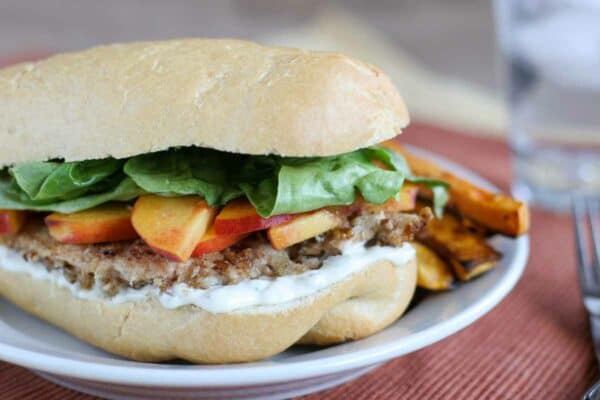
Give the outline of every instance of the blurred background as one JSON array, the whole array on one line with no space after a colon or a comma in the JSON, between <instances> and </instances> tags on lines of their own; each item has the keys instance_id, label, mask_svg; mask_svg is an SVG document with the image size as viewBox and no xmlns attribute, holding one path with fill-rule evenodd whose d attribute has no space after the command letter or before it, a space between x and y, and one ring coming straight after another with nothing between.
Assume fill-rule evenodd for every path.
<instances>
[{"instance_id":1,"label":"blurred background","mask_svg":"<svg viewBox=\"0 0 600 400\"><path fill-rule=\"evenodd\" d=\"M598 80L600 65L600 2L596 0L350 0L327 1L307 0L234 0L212 1L176 0L104 0L0 0L0 61L6 63L60 51L80 49L104 43L186 37L234 37L250 39L269 44L341 51L373 63L390 75L407 101L413 120L467 134L505 140L512 151L513 180L512 188L517 197L555 208L566 208L572 191L600 195L600 114L596 111L600 100L600 85L585 86ZM510 100L507 108L504 104L503 93Z\"/></svg>"},{"instance_id":2,"label":"blurred background","mask_svg":"<svg viewBox=\"0 0 600 400\"><path fill-rule=\"evenodd\" d=\"M275 44L344 51L374 63L392 75L406 97L413 115L421 119L449 118L459 123L471 122L474 129L482 128L492 133L503 128L502 112L495 98L496 79L494 71L495 37L491 2L486 0L351 0L347 1L289 0L230 0L216 1L172 0L107 0L103 1L81 0L0 0L0 58L25 54L79 49L99 44L123 41L164 39L182 37L240 37ZM469 111L461 114L456 100L468 101L469 94L487 116ZM454 104L449 110L444 104ZM433 102L432 89L436 94Z\"/></svg>"}]
</instances>

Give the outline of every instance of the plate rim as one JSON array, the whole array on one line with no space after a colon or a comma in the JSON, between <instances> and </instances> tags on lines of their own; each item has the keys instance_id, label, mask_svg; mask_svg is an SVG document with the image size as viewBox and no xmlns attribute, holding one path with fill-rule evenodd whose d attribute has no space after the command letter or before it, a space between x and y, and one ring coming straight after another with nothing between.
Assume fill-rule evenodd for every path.
<instances>
[{"instance_id":1,"label":"plate rim","mask_svg":"<svg viewBox=\"0 0 600 400\"><path fill-rule=\"evenodd\" d=\"M243 385L256 385L314 378L314 377L338 373L381 363L431 345L462 330L490 311L510 293L525 270L529 255L529 235L525 235L513 240L514 246L514 253L506 272L487 294L454 316L408 337L374 345L366 349L356 350L345 353L326 356L313 360L292 361L282 364L275 362L271 364L251 366L251 364L206 365L192 365L174 366L168 369L160 368L161 364L143 363L127 360L122 361L132 365L113 365L84 360L75 360L64 356L47 354L0 341L0 359L23 367L56 375L99 382L148 387L186 387L219 388ZM413 146L406 146L418 154L425 155L442 163L459 175L474 177L493 190L499 190L487 180L475 172L432 152Z\"/></svg>"}]
</instances>

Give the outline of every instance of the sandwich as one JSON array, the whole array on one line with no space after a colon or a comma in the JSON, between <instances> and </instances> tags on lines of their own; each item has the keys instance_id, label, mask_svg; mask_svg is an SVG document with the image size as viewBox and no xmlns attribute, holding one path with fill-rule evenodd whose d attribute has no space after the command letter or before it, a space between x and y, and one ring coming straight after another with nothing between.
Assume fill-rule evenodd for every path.
<instances>
[{"instance_id":1,"label":"sandwich","mask_svg":"<svg viewBox=\"0 0 600 400\"><path fill-rule=\"evenodd\" d=\"M134 360L153 362L181 359L196 363L224 363L252 361L275 355L295 344L329 345L359 339L384 329L404 313L416 289L417 271L414 248L410 243L445 206L448 185L442 181L413 174L401 153L380 144L394 138L410 123L405 103L386 75L373 66L341 54L267 47L242 40L186 40L109 45L51 57L35 63L25 63L0 70L0 295L30 313L101 349ZM426 188L432 199L431 207L416 207L417 187Z\"/></svg>"}]
</instances>

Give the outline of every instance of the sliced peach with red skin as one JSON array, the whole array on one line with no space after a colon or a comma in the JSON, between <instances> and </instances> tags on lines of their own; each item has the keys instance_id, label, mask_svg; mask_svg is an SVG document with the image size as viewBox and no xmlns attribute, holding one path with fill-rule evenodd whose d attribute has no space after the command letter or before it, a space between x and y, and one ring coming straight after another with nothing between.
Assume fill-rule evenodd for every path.
<instances>
[{"instance_id":1,"label":"sliced peach with red skin","mask_svg":"<svg viewBox=\"0 0 600 400\"><path fill-rule=\"evenodd\" d=\"M45 219L50 235L57 240L64 243L81 244L89 244L105 242L129 240L139 237L131 224L131 212L128 204L114 203L99 206L91 209L69 214L55 213L48 215Z\"/></svg>"},{"instance_id":2,"label":"sliced peach with red skin","mask_svg":"<svg viewBox=\"0 0 600 400\"><path fill-rule=\"evenodd\" d=\"M216 232L213 224L209 229L198 244L192 254L192 257L197 257L206 254L223 250L233 245L247 236L249 234L234 234L230 235L224 234L219 235Z\"/></svg>"},{"instance_id":3,"label":"sliced peach with red skin","mask_svg":"<svg viewBox=\"0 0 600 400\"><path fill-rule=\"evenodd\" d=\"M149 195L138 198L134 206L131 219L133 226L142 239L156 252L174 261L183 262L189 259L195 248L207 231L213 220L216 213L216 208L209 206L202 197L194 196L172 197L163 197L155 195Z\"/></svg>"},{"instance_id":4,"label":"sliced peach with red skin","mask_svg":"<svg viewBox=\"0 0 600 400\"><path fill-rule=\"evenodd\" d=\"M335 228L343 222L343 212L339 212L331 209L322 209L317 211L299 215L289 222L279 225L270 228L267 233L272 247L279 250L290 246L308 239Z\"/></svg>"},{"instance_id":5,"label":"sliced peach with red skin","mask_svg":"<svg viewBox=\"0 0 600 400\"><path fill-rule=\"evenodd\" d=\"M395 213L413 210L415 210L418 191L418 187L415 185L405 183L398 195L398 199L392 198L388 199L385 203L379 205L377 204L369 203L361 197L357 202L361 210L374 213L382 211Z\"/></svg>"},{"instance_id":6,"label":"sliced peach with red skin","mask_svg":"<svg viewBox=\"0 0 600 400\"><path fill-rule=\"evenodd\" d=\"M0 235L13 235L18 233L21 229L25 223L27 218L27 214L25 211L13 210L8 210L0 209Z\"/></svg>"},{"instance_id":7,"label":"sliced peach with red skin","mask_svg":"<svg viewBox=\"0 0 600 400\"><path fill-rule=\"evenodd\" d=\"M278 215L266 218L261 217L253 205L245 199L239 199L231 202L226 205L217 216L214 223L216 233L220 235L227 234L227 235L247 233L264 229L290 221L294 218L294 214L288 214Z\"/></svg>"}]
</instances>

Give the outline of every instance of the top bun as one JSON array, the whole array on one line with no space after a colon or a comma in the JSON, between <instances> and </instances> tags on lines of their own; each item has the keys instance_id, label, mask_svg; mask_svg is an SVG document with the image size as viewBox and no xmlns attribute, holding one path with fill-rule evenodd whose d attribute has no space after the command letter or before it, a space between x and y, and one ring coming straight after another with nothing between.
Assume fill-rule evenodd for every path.
<instances>
[{"instance_id":1,"label":"top bun","mask_svg":"<svg viewBox=\"0 0 600 400\"><path fill-rule=\"evenodd\" d=\"M405 104L388 77L375 67L340 54L268 47L249 42L236 40L187 39L173 41L129 43L97 47L84 51L57 55L36 63L25 63L0 70L0 167L27 161L40 161L57 158L73 161L109 157L122 158L179 146L198 146L239 153L293 156L326 156L347 152L392 138L408 124L409 119Z\"/></svg>"}]
</instances>

